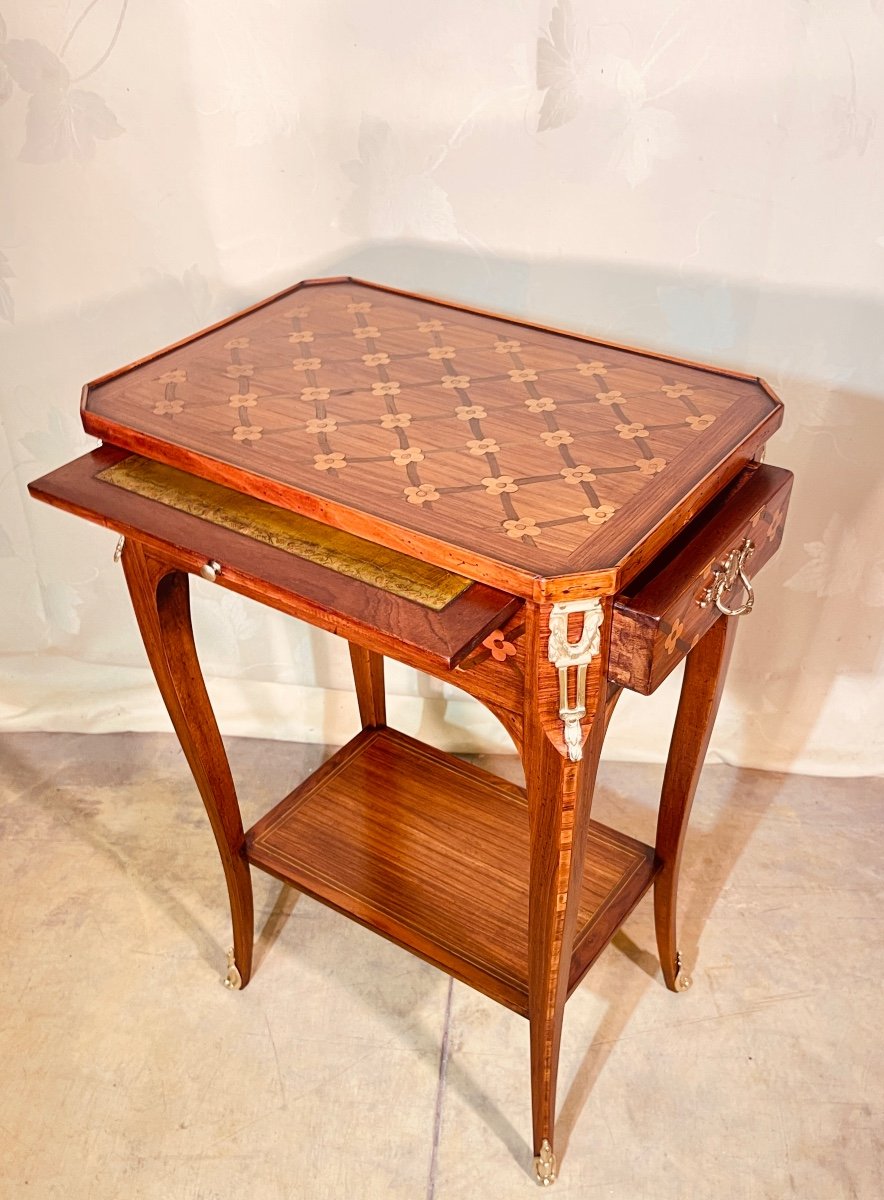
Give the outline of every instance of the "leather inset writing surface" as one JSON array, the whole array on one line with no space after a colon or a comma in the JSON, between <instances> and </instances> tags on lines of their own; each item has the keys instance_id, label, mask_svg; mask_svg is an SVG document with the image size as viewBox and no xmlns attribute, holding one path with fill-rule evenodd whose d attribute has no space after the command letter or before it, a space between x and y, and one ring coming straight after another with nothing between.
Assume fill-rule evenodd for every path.
<instances>
[{"instance_id":1,"label":"leather inset writing surface","mask_svg":"<svg viewBox=\"0 0 884 1200\"><path fill-rule=\"evenodd\" d=\"M423 562L380 547L343 532L161 464L134 455L99 472L97 478L252 538L439 612L470 586L471 581Z\"/></svg>"}]
</instances>

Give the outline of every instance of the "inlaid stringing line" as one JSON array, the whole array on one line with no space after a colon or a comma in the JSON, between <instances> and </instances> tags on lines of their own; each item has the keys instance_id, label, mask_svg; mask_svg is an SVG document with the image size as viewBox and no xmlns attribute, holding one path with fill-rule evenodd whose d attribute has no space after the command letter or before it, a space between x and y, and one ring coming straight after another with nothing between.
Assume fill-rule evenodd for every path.
<instances>
[{"instance_id":1,"label":"inlaid stringing line","mask_svg":"<svg viewBox=\"0 0 884 1200\"><path fill-rule=\"evenodd\" d=\"M229 407L236 409L235 422L230 434L233 438L251 449L254 441L261 439L262 427L251 420L250 409L256 407L260 398L255 389L254 373L255 369L254 364L243 362L241 350L250 347L251 338L244 335L228 339L225 344L230 360L226 370L231 386L235 385L237 390L229 395Z\"/></svg>"},{"instance_id":2,"label":"inlaid stringing line","mask_svg":"<svg viewBox=\"0 0 884 1200\"><path fill-rule=\"evenodd\" d=\"M389 427L396 436L400 454L393 450L390 455L397 466L404 466L412 495L418 496L424 486L416 463L424 460L423 449L411 445L407 430L412 416L400 412L396 400L399 387L398 382L392 379L387 369L391 360L387 352L378 350L376 342L383 334L379 329L377 337L365 337L362 343L368 347L367 355L379 359L373 365L379 379L380 389L376 392L372 386L372 393L383 397L386 413L392 418L407 418L407 424L398 424L393 421L387 426L381 421L382 427ZM378 328L370 324L365 315L372 311L372 302L356 301L351 299L346 310L355 317L357 328Z\"/></svg>"},{"instance_id":3,"label":"inlaid stringing line","mask_svg":"<svg viewBox=\"0 0 884 1200\"><path fill-rule=\"evenodd\" d=\"M555 397L544 397L534 380L527 379L520 382L535 405L526 404L530 412L542 415L548 432L554 435L561 432L557 419L552 414L559 407ZM554 443L565 466L564 470L574 471L573 477L592 506L598 508L601 504L598 494L591 485L591 480L577 475L579 467L588 467L590 475L595 475L591 464L577 464L569 448L569 443L565 442ZM520 352L521 343L511 339L510 345L520 348L507 351L516 371L529 371L539 377L547 372L538 372L531 368L526 368ZM568 477L560 471L559 476L565 481ZM541 527L547 527L548 522L540 522ZM553 405L550 408L546 401Z\"/></svg>"},{"instance_id":4,"label":"inlaid stringing line","mask_svg":"<svg viewBox=\"0 0 884 1200\"><path fill-rule=\"evenodd\" d=\"M521 520L507 488L513 486L508 483L496 489L484 481L490 479L500 480L502 476L496 452L490 449L486 453L472 455L485 458L489 473L481 483L469 486L470 490L483 490L486 495L497 495L505 514L505 520L514 524ZM448 339L441 336L441 330L447 328L446 324L436 319L430 322L421 322L418 327L425 325L432 326L428 331L434 341L427 357L442 364L445 372L438 382L444 387L447 380L460 378L455 362L456 348L449 345ZM497 446L496 439L486 438L479 416L471 415L466 422L473 437L466 444L466 449L470 449L469 442L474 442L477 446L486 441ZM467 410L477 408L484 412L484 406L472 403L467 388L454 387L449 390L454 391L461 403L455 406L454 417L462 420L462 413L456 412L458 408ZM433 347L437 350L449 349L455 353L440 357L431 355ZM448 495L453 491L468 490L467 489L442 489ZM474 381L471 376L469 386Z\"/></svg>"},{"instance_id":5,"label":"inlaid stringing line","mask_svg":"<svg viewBox=\"0 0 884 1200\"><path fill-rule=\"evenodd\" d=\"M530 329L495 320L472 322L431 304L395 303L359 286L349 290L346 318L340 290L316 292L313 305L277 309L248 327L250 335L227 337L226 391L234 423L229 435L253 451L261 438L290 439L283 447L299 460L305 446L296 436L305 431L317 440L313 465L337 481L348 465L392 462L404 470L407 482L400 499L419 506L462 494L476 494L490 531L531 544L542 529L578 523L600 524L638 493L633 487L608 489L598 481L625 475L653 476L668 465L655 451L655 437L666 433L669 459L686 449L685 428L700 433L735 401L711 382L678 375L675 363L665 375L662 363L648 362L635 369L632 353L563 337L538 341ZM173 368L156 377L163 398L145 397L156 415L171 423L184 409L208 412L195 420L207 424L219 402L217 347L185 358L186 368ZM541 420L539 438L562 465L559 470L525 474L521 454L535 456L523 423L513 439L505 428L495 437L486 436L485 418L506 422L509 412L522 412L522 405ZM466 452L482 462L487 473L481 481L446 487L422 483L420 463L435 454ZM344 453L334 449L338 429L379 424L396 438L389 455ZM371 395L384 401L384 416L373 415L360 394L367 390L351 351L355 337L364 366L374 367ZM277 343L288 338L295 389L280 390ZM663 415L667 405L685 412L685 419L649 423L631 419L636 410ZM620 439L614 462L634 451L633 463L596 467L593 460L610 461L604 437ZM521 517L539 487L541 510L561 514L545 520ZM402 400L394 365L408 362L410 378ZM287 404L295 404L296 422L266 427L267 417L286 418ZM429 351L414 349L414 329L432 335ZM587 410L595 403L611 410L610 418L598 423ZM418 429L426 421L435 449L423 450ZM398 332L403 351L391 354L379 349ZM409 394L421 394L420 414L404 412ZM507 370L479 373L489 358L502 361ZM452 393L454 412L438 399L439 385ZM587 381L583 397L573 385L575 370ZM503 520L495 520L489 509L496 495ZM549 363L531 367L532 350ZM303 419L301 405L309 403L312 419ZM568 381L567 396L559 395L559 381ZM589 507L573 511L579 496ZM265 369L269 373L262 388L258 379ZM445 374L431 378L433 365ZM594 351L605 358L585 361Z\"/></svg>"}]
</instances>

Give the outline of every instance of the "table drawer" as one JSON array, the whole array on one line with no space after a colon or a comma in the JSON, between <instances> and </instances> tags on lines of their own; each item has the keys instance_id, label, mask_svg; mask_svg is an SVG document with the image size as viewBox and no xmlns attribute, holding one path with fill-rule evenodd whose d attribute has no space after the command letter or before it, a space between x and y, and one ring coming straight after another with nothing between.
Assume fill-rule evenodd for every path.
<instances>
[{"instance_id":1,"label":"table drawer","mask_svg":"<svg viewBox=\"0 0 884 1200\"><path fill-rule=\"evenodd\" d=\"M106 444L29 485L29 491L37 498L144 542L163 553L177 569L203 575L206 565L219 567L214 577L221 586L275 607L379 652L406 659L434 673L452 669L488 635L502 626L520 606L518 598L396 551L386 550L348 533Z\"/></svg>"},{"instance_id":2,"label":"table drawer","mask_svg":"<svg viewBox=\"0 0 884 1200\"><path fill-rule=\"evenodd\" d=\"M644 694L651 694L718 618L721 610L715 601L716 590L723 607L738 611L748 599L738 569L750 580L780 546L793 477L790 471L766 465L749 468L694 519L641 576L628 587L615 604L609 674L613 682Z\"/></svg>"}]
</instances>

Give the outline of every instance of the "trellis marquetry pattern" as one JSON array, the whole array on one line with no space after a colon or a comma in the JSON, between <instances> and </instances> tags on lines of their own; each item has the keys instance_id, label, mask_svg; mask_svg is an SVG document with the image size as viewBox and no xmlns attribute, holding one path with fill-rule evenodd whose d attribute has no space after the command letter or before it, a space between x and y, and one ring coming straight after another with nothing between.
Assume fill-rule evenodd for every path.
<instances>
[{"instance_id":1,"label":"trellis marquetry pattern","mask_svg":"<svg viewBox=\"0 0 884 1200\"><path fill-rule=\"evenodd\" d=\"M105 383L91 386L86 407L128 427L345 505L350 504L397 524L451 540L453 531L469 529L498 557L544 563L531 555L538 548L560 563L600 531L631 501L660 494L661 481L683 453L695 462L716 425L754 391L753 403L760 412L756 383L724 375L347 281L330 281L291 292Z\"/></svg>"},{"instance_id":2,"label":"trellis marquetry pattern","mask_svg":"<svg viewBox=\"0 0 884 1200\"><path fill-rule=\"evenodd\" d=\"M438 385L458 399L453 414L473 436L464 440L464 449L472 456L486 460L488 474L475 484L441 488L423 478L418 464L427 461L422 447L408 438L414 417L396 404L403 385L391 376L391 355L380 348L384 336L370 318L372 302L347 303L346 310L356 322L351 333L368 351L360 357L367 369L377 371L377 381L370 384L370 393L385 405L378 424L396 436L389 453L395 465L403 468L407 480L401 491L406 502L417 505L434 504L450 493L483 492L498 499L502 510L501 524L507 535L533 543L547 527L586 522L591 526L604 524L620 505L605 498L604 476L635 473L647 477L660 473L667 461L651 449L651 435L685 425L695 433L711 426L717 414L701 411L694 401L694 389L687 384L661 385L661 392L685 407L684 421L653 424L631 420L622 391L608 386L608 366L599 359L574 363L577 373L598 388L592 399L610 412L618 438L635 444L639 457L623 466L590 465L576 461L571 448L575 437L560 425L556 412L570 403L541 393L539 385L543 373L526 364L521 340L496 338L492 348L505 366L501 373L476 378L457 372L457 347L446 343L446 322L435 320L417 323L416 329L430 340L427 350L428 363L439 367ZM557 483L554 470L517 478L502 472L500 462L503 452L497 438L485 436L481 422L489 416L484 406L469 399L472 386L507 381L524 389L523 406L541 419L536 434L547 449L556 451L562 463L557 469L563 485L581 490L587 504L577 513L541 522L522 514L513 494L537 484ZM368 459L335 451L331 436L341 428L360 424L359 420L340 421L329 415L327 402L342 389L319 386L321 359L306 360L299 354L292 366L310 381L301 391L301 401L313 403L315 417L304 422L304 431L316 437L319 452L313 456L316 469L341 473L349 464L384 460L379 456ZM249 411L259 398L249 387L254 367L242 364L240 350L249 345L249 338L234 338L224 344L231 352L232 365L228 372L238 378L243 397L231 396L231 404L240 399L239 422L231 431L235 440L257 441L265 430L253 421ZM310 310L306 305L285 310L293 325L288 342L301 345L314 342L314 332L301 327Z\"/></svg>"}]
</instances>

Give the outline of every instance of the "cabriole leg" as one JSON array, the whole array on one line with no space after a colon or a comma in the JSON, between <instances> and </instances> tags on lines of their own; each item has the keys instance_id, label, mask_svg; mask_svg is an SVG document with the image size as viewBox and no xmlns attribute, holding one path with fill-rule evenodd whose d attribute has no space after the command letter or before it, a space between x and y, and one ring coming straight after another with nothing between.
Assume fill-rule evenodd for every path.
<instances>
[{"instance_id":1,"label":"cabriole leg","mask_svg":"<svg viewBox=\"0 0 884 1200\"><path fill-rule=\"evenodd\" d=\"M187 574L169 567L163 560L135 540L127 539L122 557L127 585L152 670L204 803L214 833L226 879L230 902L234 945L229 955L225 983L232 988L245 987L251 975L254 927L252 890L249 866L245 854L243 825L229 764L204 683L193 638Z\"/></svg>"},{"instance_id":2,"label":"cabriole leg","mask_svg":"<svg viewBox=\"0 0 884 1200\"><path fill-rule=\"evenodd\" d=\"M677 888L682 852L690 811L721 697L736 629L736 618L722 616L687 656L678 709L664 776L656 835L656 851L663 865L654 883L655 928L659 955L666 986L672 991L685 991L692 983L685 971L677 943Z\"/></svg>"},{"instance_id":3,"label":"cabriole leg","mask_svg":"<svg viewBox=\"0 0 884 1200\"><path fill-rule=\"evenodd\" d=\"M526 673L525 725L522 751L529 813L530 847L528 999L530 1038L534 1163L539 1184L547 1187L555 1180L557 1167L554 1134L556 1088L563 1019L582 881L592 794L604 730L604 702L599 684L600 662L592 662L586 697L586 714L580 726L580 735L590 734L579 748L582 756L575 760L573 738L567 741L559 713L560 699L558 673L551 666L547 652L548 628L545 623L547 610L538 606L527 623L533 639L533 663ZM601 662L607 658L607 636L597 652Z\"/></svg>"}]
</instances>

